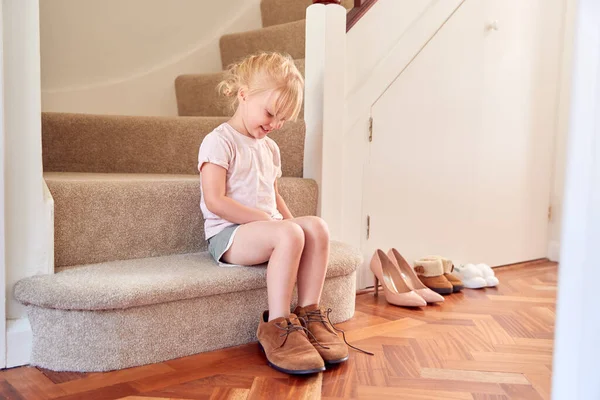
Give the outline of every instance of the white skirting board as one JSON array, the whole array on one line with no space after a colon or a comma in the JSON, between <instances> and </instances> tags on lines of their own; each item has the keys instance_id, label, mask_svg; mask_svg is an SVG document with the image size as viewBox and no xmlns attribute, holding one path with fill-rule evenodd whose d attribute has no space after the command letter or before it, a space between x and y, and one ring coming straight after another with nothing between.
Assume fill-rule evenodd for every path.
<instances>
[{"instance_id":1,"label":"white skirting board","mask_svg":"<svg viewBox=\"0 0 600 400\"><path fill-rule=\"evenodd\" d=\"M548 246L548 258L549 260L554 262L558 262L560 258L560 242L556 241L551 241Z\"/></svg>"},{"instance_id":2,"label":"white skirting board","mask_svg":"<svg viewBox=\"0 0 600 400\"><path fill-rule=\"evenodd\" d=\"M6 367L10 368L29 364L32 346L32 333L30 324L28 318L23 318L15 320L6 320L7 332L7 342Z\"/></svg>"}]
</instances>

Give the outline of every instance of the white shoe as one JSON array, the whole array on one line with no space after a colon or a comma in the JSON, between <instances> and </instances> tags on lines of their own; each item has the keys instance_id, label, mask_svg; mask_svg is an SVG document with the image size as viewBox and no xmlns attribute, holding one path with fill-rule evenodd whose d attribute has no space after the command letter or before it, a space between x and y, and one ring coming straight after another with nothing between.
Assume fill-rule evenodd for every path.
<instances>
[{"instance_id":1,"label":"white shoe","mask_svg":"<svg viewBox=\"0 0 600 400\"><path fill-rule=\"evenodd\" d=\"M453 273L455 273L459 279L463 281L465 288L476 289L483 288L487 286L487 282L484 278L482 273L480 269L473 264L464 264L466 265L455 266Z\"/></svg>"},{"instance_id":2,"label":"white shoe","mask_svg":"<svg viewBox=\"0 0 600 400\"><path fill-rule=\"evenodd\" d=\"M498 285L499 284L499 280L495 277L495 274L493 270L490 266L486 264L481 263L474 266L482 273L482 275L486 282L486 286L489 287L494 287Z\"/></svg>"}]
</instances>

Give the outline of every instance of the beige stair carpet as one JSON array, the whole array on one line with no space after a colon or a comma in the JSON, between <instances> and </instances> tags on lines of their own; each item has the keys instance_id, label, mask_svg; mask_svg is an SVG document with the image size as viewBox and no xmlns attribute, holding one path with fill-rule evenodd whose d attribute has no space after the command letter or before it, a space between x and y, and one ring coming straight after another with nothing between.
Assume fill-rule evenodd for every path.
<instances>
[{"instance_id":1,"label":"beige stair carpet","mask_svg":"<svg viewBox=\"0 0 600 400\"><path fill-rule=\"evenodd\" d=\"M263 27L271 26L295 21L305 19L306 15L306 8L313 4L313 0L261 0L261 12ZM342 0L341 5L345 7L348 11L354 7L354 0Z\"/></svg>"},{"instance_id":2,"label":"beige stair carpet","mask_svg":"<svg viewBox=\"0 0 600 400\"><path fill-rule=\"evenodd\" d=\"M231 107L230 98L223 96L216 90L217 85L224 79L224 72L212 74L196 74L182 75L176 78L175 83L175 87L178 106L178 115L183 116L232 116L235 110ZM295 60L295 64L303 76L304 75L305 67L304 59ZM303 119L303 113L304 109L302 106L298 119Z\"/></svg>"},{"instance_id":3,"label":"beige stair carpet","mask_svg":"<svg viewBox=\"0 0 600 400\"><path fill-rule=\"evenodd\" d=\"M216 127L228 119L224 117L146 117L56 113L42 113L42 138L44 171L56 172L144 173L197 174L197 160L199 147L204 137ZM283 176L301 177L303 173L303 157L305 126L304 121L286 123L284 127L269 136L278 143L281 150Z\"/></svg>"},{"instance_id":4,"label":"beige stair carpet","mask_svg":"<svg viewBox=\"0 0 600 400\"><path fill-rule=\"evenodd\" d=\"M305 59L305 21L301 20L251 31L226 35L222 36L220 40L220 45L222 64L224 70L228 65L241 60L246 56L261 51L276 51L289 54L294 59Z\"/></svg>"},{"instance_id":5,"label":"beige stair carpet","mask_svg":"<svg viewBox=\"0 0 600 400\"><path fill-rule=\"evenodd\" d=\"M33 334L33 343L30 364L55 371L76 371L80 372L107 371L160 362L200 353L256 341L256 331L261 313L267 308L267 289L254 290L216 295L122 309L98 311L73 311L32 306L27 307ZM334 310L331 319L335 324L349 319L354 315L355 299L355 273L348 275L325 279L321 304ZM104 288L107 297L111 295L110 288ZM293 307L297 301L294 294Z\"/></svg>"},{"instance_id":6,"label":"beige stair carpet","mask_svg":"<svg viewBox=\"0 0 600 400\"><path fill-rule=\"evenodd\" d=\"M241 268L218 268L207 253L200 253L98 264L67 269L54 275L36 276L18 282L15 286L15 297L27 306L33 332L34 342L30 361L32 365L59 371L106 371L159 362L198 353L256 341L255 335L261 312L267 308L266 271L265 267ZM354 313L355 295L355 268L363 261L359 251L343 244L332 241L330 258L321 304L334 310L331 319L335 323L350 319ZM294 294L293 308L298 297Z\"/></svg>"},{"instance_id":7,"label":"beige stair carpet","mask_svg":"<svg viewBox=\"0 0 600 400\"><path fill-rule=\"evenodd\" d=\"M55 207L55 266L62 266L149 257L180 253L206 251L206 244L203 227L204 223L199 207L200 196L198 176L190 175L55 173L46 173L45 178L54 199ZM307 178L279 178L278 188L294 216L315 215L318 195L316 182Z\"/></svg>"},{"instance_id":8,"label":"beige stair carpet","mask_svg":"<svg viewBox=\"0 0 600 400\"><path fill-rule=\"evenodd\" d=\"M100 263L57 268L55 275L38 275L15 285L15 294L23 304L65 310L100 310L123 309L166 302L258 289L266 287L266 264L256 268L230 267L218 267L207 252L201 252L167 256L113 261ZM354 271L361 256L352 247L340 242L331 241L330 256L326 278L350 275Z\"/></svg>"}]
</instances>

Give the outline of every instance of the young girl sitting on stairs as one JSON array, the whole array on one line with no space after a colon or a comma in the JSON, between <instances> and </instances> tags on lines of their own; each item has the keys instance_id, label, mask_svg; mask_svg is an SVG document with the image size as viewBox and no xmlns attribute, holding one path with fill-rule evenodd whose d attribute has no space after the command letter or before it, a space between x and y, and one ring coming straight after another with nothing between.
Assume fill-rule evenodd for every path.
<instances>
[{"instance_id":1,"label":"young girl sitting on stairs","mask_svg":"<svg viewBox=\"0 0 600 400\"><path fill-rule=\"evenodd\" d=\"M231 97L236 111L229 121L222 124L204 138L199 150L198 167L201 174L201 208L205 221L205 229L210 254L222 266L252 266L268 262L267 275L268 309L261 317L257 333L258 339L270 366L278 370L292 374L314 373L325 370L325 365L343 362L348 359L348 350L344 342L340 340L319 305L329 257L329 235L326 223L318 217L310 216L294 218L277 189L277 180L282 174L279 146L267 135L297 117L303 102L303 78L290 57L275 53L262 53L247 58L229 68L225 79L217 86L223 94ZM290 314L292 293L296 280L298 288L298 307Z\"/></svg>"}]
</instances>

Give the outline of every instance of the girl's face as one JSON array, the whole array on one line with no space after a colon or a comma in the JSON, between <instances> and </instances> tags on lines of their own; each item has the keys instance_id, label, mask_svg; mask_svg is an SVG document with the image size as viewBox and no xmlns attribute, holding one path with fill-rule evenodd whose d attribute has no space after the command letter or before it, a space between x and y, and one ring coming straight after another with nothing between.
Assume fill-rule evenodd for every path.
<instances>
[{"instance_id":1,"label":"girl's face","mask_svg":"<svg viewBox=\"0 0 600 400\"><path fill-rule=\"evenodd\" d=\"M279 95L274 89L249 95L242 89L239 94L239 105L242 119L246 132L241 132L253 138L262 139L271 132L282 127L286 120L285 116L275 114L274 108Z\"/></svg>"}]
</instances>

